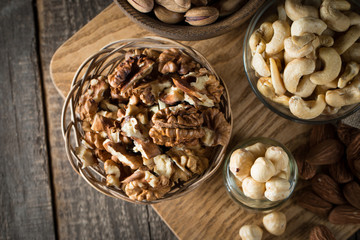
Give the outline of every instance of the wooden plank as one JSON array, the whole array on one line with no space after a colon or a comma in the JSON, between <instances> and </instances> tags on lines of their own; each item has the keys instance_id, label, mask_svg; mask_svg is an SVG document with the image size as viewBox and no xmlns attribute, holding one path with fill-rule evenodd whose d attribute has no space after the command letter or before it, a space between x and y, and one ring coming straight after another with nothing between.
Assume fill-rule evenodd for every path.
<instances>
[{"instance_id":1,"label":"wooden plank","mask_svg":"<svg viewBox=\"0 0 360 240\"><path fill-rule=\"evenodd\" d=\"M41 85L39 74L38 62L36 48L36 35L32 0L2 0L0 4L0 27L1 31L0 38L0 77L1 81L0 96L0 121L1 125L0 132L0 180L1 184L0 191L0 239L55 239L52 210L48 160Z\"/></svg>"},{"instance_id":2,"label":"wooden plank","mask_svg":"<svg viewBox=\"0 0 360 240\"><path fill-rule=\"evenodd\" d=\"M207 40L194 42L185 42L198 50L205 55L229 87L234 118L234 134L230 148L243 139L255 136L271 137L287 145L293 151L300 143L304 142L310 129L310 125L303 125L288 121L278 116L263 106L253 93L246 79L242 63L242 42L247 24L229 33L219 37ZM213 179L187 195L178 199L154 205L154 209L159 213L179 238L184 239L228 239L237 238L240 226L246 223L261 223L261 215L251 214L244 211L227 196L223 183L221 171ZM125 18L123 14L113 6L110 6L65 43L54 55L51 66L53 80L64 95L69 91L70 82L77 68L83 60L103 46L114 40L133 37L141 37L148 34ZM295 205L291 200L282 208L288 219L288 227L284 239L302 239L307 238L308 230L315 224L326 224L335 234L338 239L346 239L359 229L359 225L338 226L332 225ZM265 239L274 239L270 234L265 233Z\"/></svg>"},{"instance_id":3,"label":"wooden plank","mask_svg":"<svg viewBox=\"0 0 360 240\"><path fill-rule=\"evenodd\" d=\"M134 205L104 196L87 185L85 181L74 173L67 160L60 128L60 118L63 101L51 81L49 74L49 63L54 52L62 43L93 17L111 3L111 0L99 0L90 2L86 0L74 1L47 1L37 0L40 26L40 39L42 67L44 76L46 99L48 127L54 184L58 230L59 239L102 239L106 238L113 239L117 238L126 239L175 239L174 235L151 207Z\"/></svg>"}]
</instances>

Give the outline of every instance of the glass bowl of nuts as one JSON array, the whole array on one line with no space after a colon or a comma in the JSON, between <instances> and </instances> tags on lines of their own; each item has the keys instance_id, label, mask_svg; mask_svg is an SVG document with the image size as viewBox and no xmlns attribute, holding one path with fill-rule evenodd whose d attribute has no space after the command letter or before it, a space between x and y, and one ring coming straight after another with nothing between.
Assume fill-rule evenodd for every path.
<instances>
[{"instance_id":1,"label":"glass bowl of nuts","mask_svg":"<svg viewBox=\"0 0 360 240\"><path fill-rule=\"evenodd\" d=\"M153 32L158 35L178 40L190 40L190 41L207 39L218 36L238 27L245 22L261 7L265 0L173 0L114 0L122 12L134 22L149 31Z\"/></svg>"},{"instance_id":2,"label":"glass bowl of nuts","mask_svg":"<svg viewBox=\"0 0 360 240\"><path fill-rule=\"evenodd\" d=\"M230 151L225 161L223 171L224 183L230 197L237 203L246 209L256 211L270 211L282 205L285 201L291 197L296 185L298 177L298 171L296 162L290 151L282 144L272 139L259 137L246 140L240 143Z\"/></svg>"},{"instance_id":3,"label":"glass bowl of nuts","mask_svg":"<svg viewBox=\"0 0 360 240\"><path fill-rule=\"evenodd\" d=\"M65 101L62 114L62 129L68 158L75 171L97 190L109 196L136 203L149 204L178 197L194 189L213 175L220 166L231 135L232 127L232 118L228 91L224 83L204 57L196 50L171 40L159 37L147 37L136 39L125 39L109 44L87 59L80 67L74 77L71 89ZM67 117L70 110L71 119Z\"/></svg>"},{"instance_id":4,"label":"glass bowl of nuts","mask_svg":"<svg viewBox=\"0 0 360 240\"><path fill-rule=\"evenodd\" d=\"M360 36L360 3L356 1L343 1L344 6L341 10L337 9L330 0L322 1L306 1L304 6L302 2L290 0L279 1L270 0L253 17L248 27L243 44L244 48L243 59L246 74L249 82L254 92L264 105L274 112L287 119L302 123L308 123L312 124L332 122L347 117L360 109L360 77L359 73L360 67L360 44L358 40ZM327 9L335 9L336 14L330 15Z\"/></svg>"}]
</instances>

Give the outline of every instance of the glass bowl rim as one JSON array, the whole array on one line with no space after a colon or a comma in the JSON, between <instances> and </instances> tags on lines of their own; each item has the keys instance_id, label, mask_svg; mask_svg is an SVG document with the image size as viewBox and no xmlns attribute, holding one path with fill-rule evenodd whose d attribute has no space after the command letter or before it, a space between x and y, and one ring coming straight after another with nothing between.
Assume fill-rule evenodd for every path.
<instances>
[{"instance_id":1,"label":"glass bowl rim","mask_svg":"<svg viewBox=\"0 0 360 240\"><path fill-rule=\"evenodd\" d=\"M268 108L273 112L284 118L298 123L307 124L323 124L336 122L349 116L360 110L360 102L350 110L342 115L337 117L324 120L316 120L316 118L312 119L304 119L298 118L293 115L289 115L282 112L272 105L268 103L265 97L261 94L257 88L257 86L252 83L250 75L247 69L251 69L251 67L249 68L246 58L247 57L248 41L255 28L257 23L264 14L272 5L277 3L279 0L269 0L255 13L250 22L248 26L244 37L243 46L243 61L245 73L248 81L253 91L259 100ZM349 1L354 4L360 8L360 2L355 1L351 0Z\"/></svg>"},{"instance_id":2,"label":"glass bowl rim","mask_svg":"<svg viewBox=\"0 0 360 240\"><path fill-rule=\"evenodd\" d=\"M228 151L228 153L225 157L224 161L223 172L222 172L224 184L228 194L236 203L240 205L244 208L251 211L256 211L263 212L270 211L283 205L287 201L289 200L295 191L299 176L297 164L295 159L293 155L289 149L282 143L274 139L266 137L252 137L241 141ZM271 146L278 146L284 149L287 154L289 158L289 164L291 161L292 167L291 176L294 176L288 179L291 185L290 188L290 192L289 196L282 200L276 201L273 202L275 204L272 206L268 206L263 208L259 207L253 207L249 206L242 202L237 199L234 195L239 195L246 198L250 201L257 201L254 199L252 199L244 195L243 191L242 191L237 187L232 187L237 183L231 178L231 173L228 167L232 153L237 149L252 145L259 142L266 144L271 144ZM269 203L273 201L265 199L259 201L265 203Z\"/></svg>"}]
</instances>

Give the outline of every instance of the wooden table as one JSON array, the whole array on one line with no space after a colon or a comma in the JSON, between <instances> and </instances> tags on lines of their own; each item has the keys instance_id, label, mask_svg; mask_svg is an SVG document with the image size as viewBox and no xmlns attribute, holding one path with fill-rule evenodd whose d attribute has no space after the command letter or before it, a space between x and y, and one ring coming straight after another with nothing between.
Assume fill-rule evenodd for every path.
<instances>
[{"instance_id":1,"label":"wooden table","mask_svg":"<svg viewBox=\"0 0 360 240\"><path fill-rule=\"evenodd\" d=\"M49 73L50 59L57 48L80 28L111 3L111 0L79 0L75 1L57 0L0 0L0 61L0 77L2 84L0 91L0 117L1 121L0 138L0 180L2 184L0 188L0 239L168 239L177 239L150 206L138 206L104 196L85 184L83 180L74 173L67 161L60 129L60 116L63 100L52 84ZM350 239L360 239L359 232Z\"/></svg>"}]
</instances>

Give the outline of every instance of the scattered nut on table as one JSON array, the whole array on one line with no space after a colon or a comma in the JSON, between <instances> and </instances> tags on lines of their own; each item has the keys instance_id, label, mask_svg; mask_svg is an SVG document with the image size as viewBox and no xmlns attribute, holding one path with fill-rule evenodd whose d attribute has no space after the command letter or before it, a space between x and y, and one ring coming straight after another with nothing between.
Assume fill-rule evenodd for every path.
<instances>
[{"instance_id":1,"label":"scattered nut on table","mask_svg":"<svg viewBox=\"0 0 360 240\"><path fill-rule=\"evenodd\" d=\"M270 233L274 235L279 236L283 234L285 232L286 228L286 224L287 222L285 214L284 214L281 212L273 212L268 214L263 217L263 224L266 230Z\"/></svg>"},{"instance_id":2,"label":"scattered nut on table","mask_svg":"<svg viewBox=\"0 0 360 240\"><path fill-rule=\"evenodd\" d=\"M333 1L329 0L319 1L309 1L285 0L284 4L278 5L278 21L262 23L258 29L254 31L249 40L252 57L251 64L256 73L259 77L257 87L261 94L270 100L288 108L293 115L301 119L312 119L322 115L332 115L338 113L343 107L360 103L359 71L360 67L360 15L351 10L351 4L346 1Z\"/></svg>"},{"instance_id":3,"label":"scattered nut on table","mask_svg":"<svg viewBox=\"0 0 360 240\"><path fill-rule=\"evenodd\" d=\"M259 226L255 225L245 225L241 227L239 231L239 234L242 240L260 240L262 239L263 231Z\"/></svg>"},{"instance_id":4,"label":"scattered nut on table","mask_svg":"<svg viewBox=\"0 0 360 240\"><path fill-rule=\"evenodd\" d=\"M236 184L244 194L246 196L253 199L267 199L271 201L277 201L285 199L290 195L290 188L291 188L289 180L290 174L289 156L284 149L278 146L269 146L259 142L244 148L237 149L230 155L229 169L235 179Z\"/></svg>"},{"instance_id":5,"label":"scattered nut on table","mask_svg":"<svg viewBox=\"0 0 360 240\"><path fill-rule=\"evenodd\" d=\"M185 53L177 49L158 50L150 49L134 49L125 53L125 57L109 76L100 76L86 82L76 108L77 117L81 123L83 133L80 146L75 150L83 168L93 166L102 168L107 186L117 188L124 191L131 199L139 201L151 201L161 198L174 187L179 187L190 179L200 175L209 167L212 153L217 145L227 145L230 135L230 125L226 119L220 107L224 90L218 78Z\"/></svg>"}]
</instances>

